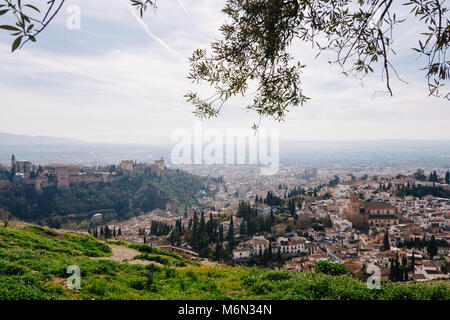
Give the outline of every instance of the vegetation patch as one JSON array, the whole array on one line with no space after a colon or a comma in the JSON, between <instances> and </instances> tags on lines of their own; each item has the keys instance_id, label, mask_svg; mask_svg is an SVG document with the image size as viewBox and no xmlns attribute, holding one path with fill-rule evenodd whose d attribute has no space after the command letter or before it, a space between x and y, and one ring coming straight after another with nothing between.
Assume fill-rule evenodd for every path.
<instances>
[{"instance_id":1,"label":"vegetation patch","mask_svg":"<svg viewBox=\"0 0 450 320\"><path fill-rule=\"evenodd\" d=\"M450 299L450 281L442 281L406 285L387 281L382 283L381 290L370 290L365 283L344 275L333 275L319 271L301 273L282 270L270 270L246 267L217 266L205 266L172 253L159 250L146 245L127 245L140 251L139 258L157 262L165 267L158 267L153 264L145 266L92 258L93 253L105 257L110 255L107 244L99 242L89 235L55 230L56 235L40 228L14 222L6 229L0 227L0 299L40 299L166 299L170 300L225 299L295 299L362 299L366 300L391 299ZM73 265L79 266L81 273L81 290L68 290L66 283L69 276L67 268Z\"/></svg>"}]
</instances>

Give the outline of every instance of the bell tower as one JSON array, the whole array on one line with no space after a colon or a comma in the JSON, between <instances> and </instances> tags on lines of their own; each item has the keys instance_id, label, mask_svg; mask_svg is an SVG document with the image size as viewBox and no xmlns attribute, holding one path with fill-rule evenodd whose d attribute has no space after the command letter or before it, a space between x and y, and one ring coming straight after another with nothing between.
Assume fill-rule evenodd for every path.
<instances>
[{"instance_id":1,"label":"bell tower","mask_svg":"<svg viewBox=\"0 0 450 320\"><path fill-rule=\"evenodd\" d=\"M352 203L358 203L360 198L359 195L359 193L352 193L350 197L351 204Z\"/></svg>"},{"instance_id":2,"label":"bell tower","mask_svg":"<svg viewBox=\"0 0 450 320\"><path fill-rule=\"evenodd\" d=\"M359 213L360 202L359 195L358 193L352 193L350 196L350 202L349 206L350 216L357 216Z\"/></svg>"},{"instance_id":3,"label":"bell tower","mask_svg":"<svg viewBox=\"0 0 450 320\"><path fill-rule=\"evenodd\" d=\"M356 228L367 228L368 222L368 216L365 210L360 210L364 208L363 205L364 204L360 201L360 197L359 193L353 193L350 195L349 214L348 218L353 224Z\"/></svg>"}]
</instances>

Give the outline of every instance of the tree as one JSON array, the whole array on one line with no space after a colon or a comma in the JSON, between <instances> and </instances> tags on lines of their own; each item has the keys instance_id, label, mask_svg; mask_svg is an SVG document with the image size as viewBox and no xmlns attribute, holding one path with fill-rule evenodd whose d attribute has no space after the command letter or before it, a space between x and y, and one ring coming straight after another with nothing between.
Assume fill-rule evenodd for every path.
<instances>
[{"instance_id":1,"label":"tree","mask_svg":"<svg viewBox=\"0 0 450 320\"><path fill-rule=\"evenodd\" d=\"M288 201L288 209L291 214L291 215L295 216L296 210L296 206L295 199L293 198Z\"/></svg>"},{"instance_id":2,"label":"tree","mask_svg":"<svg viewBox=\"0 0 450 320\"><path fill-rule=\"evenodd\" d=\"M8 178L11 183L12 181L13 183L14 179L16 172L16 166L14 165L11 169L10 173Z\"/></svg>"},{"instance_id":3,"label":"tree","mask_svg":"<svg viewBox=\"0 0 450 320\"><path fill-rule=\"evenodd\" d=\"M107 239L111 238L111 231L108 226L105 226L104 235L105 239Z\"/></svg>"},{"instance_id":4,"label":"tree","mask_svg":"<svg viewBox=\"0 0 450 320\"><path fill-rule=\"evenodd\" d=\"M242 219L240 225L239 230L239 234L242 236L246 234L247 230L246 231L247 227L246 229L246 223L244 219Z\"/></svg>"},{"instance_id":5,"label":"tree","mask_svg":"<svg viewBox=\"0 0 450 320\"><path fill-rule=\"evenodd\" d=\"M270 261L269 256L269 250L267 249L265 249L263 253L263 257L262 255L263 261L263 265L266 266L267 266L269 261Z\"/></svg>"},{"instance_id":6,"label":"tree","mask_svg":"<svg viewBox=\"0 0 450 320\"><path fill-rule=\"evenodd\" d=\"M9 221L11 214L8 210L3 208L0 203L0 218L3 222L3 223L5 230L8 226Z\"/></svg>"},{"instance_id":7,"label":"tree","mask_svg":"<svg viewBox=\"0 0 450 320\"><path fill-rule=\"evenodd\" d=\"M432 235L432 236L427 247L427 252L429 255L432 260L433 258L433 257L437 255L438 251L438 245L434 235Z\"/></svg>"},{"instance_id":8,"label":"tree","mask_svg":"<svg viewBox=\"0 0 450 320\"><path fill-rule=\"evenodd\" d=\"M390 246L388 230L386 230L384 234L383 245L383 249L386 250L390 250Z\"/></svg>"},{"instance_id":9,"label":"tree","mask_svg":"<svg viewBox=\"0 0 450 320\"><path fill-rule=\"evenodd\" d=\"M332 263L328 261L322 260L324 261L318 261L315 266L314 271L320 273L322 273L334 276L345 275L349 274L349 272L347 268L343 265L336 263Z\"/></svg>"},{"instance_id":10,"label":"tree","mask_svg":"<svg viewBox=\"0 0 450 320\"><path fill-rule=\"evenodd\" d=\"M447 170L445 177L445 182L446 184L450 184L450 172L448 171Z\"/></svg>"},{"instance_id":11,"label":"tree","mask_svg":"<svg viewBox=\"0 0 450 320\"><path fill-rule=\"evenodd\" d=\"M449 77L449 65L445 55L449 45L450 22L446 15L449 10L442 1L423 1L415 0L402 2L411 12L405 19L399 20L400 12L404 6L398 5L392 0L361 0L356 3L352 1L302 1L258 0L254 1L240 0L228 0L223 11L229 19L221 28L222 38L211 43L211 53L203 49L196 50L191 57L191 67L189 78L196 83L208 83L215 88L215 94L209 94L210 98L202 99L197 92L187 92L186 99L195 106L195 113L202 118L216 117L230 97L247 93L251 84L255 84L258 89L247 109L255 111L260 117L267 116L279 121L283 120L290 108L303 105L309 99L301 88L301 72L306 66L296 61L290 51L292 43L297 40L314 45L319 54L325 51L335 56L329 62L341 66L345 75L364 76L377 70L378 64L388 93L393 94L391 86L392 74L398 76L391 59L395 53L392 31L407 19L418 19L423 25L423 36L418 47L413 50L428 58L424 68L427 72L428 88L431 95L442 96L450 100L450 92L441 94L446 81Z\"/></svg>"},{"instance_id":12,"label":"tree","mask_svg":"<svg viewBox=\"0 0 450 320\"><path fill-rule=\"evenodd\" d=\"M429 177L429 181L432 182L438 182L438 177L436 171L432 172L431 172Z\"/></svg>"},{"instance_id":13,"label":"tree","mask_svg":"<svg viewBox=\"0 0 450 320\"><path fill-rule=\"evenodd\" d=\"M426 177L423 169L417 169L417 170L413 175L414 178L420 181L425 181L426 179Z\"/></svg>"},{"instance_id":14,"label":"tree","mask_svg":"<svg viewBox=\"0 0 450 320\"><path fill-rule=\"evenodd\" d=\"M219 242L222 243L224 239L223 226L222 222L221 224L220 222L219 229Z\"/></svg>"},{"instance_id":15,"label":"tree","mask_svg":"<svg viewBox=\"0 0 450 320\"><path fill-rule=\"evenodd\" d=\"M271 242L269 242L268 253L268 257L267 257L269 261L271 261L273 257L272 256L272 246Z\"/></svg>"},{"instance_id":16,"label":"tree","mask_svg":"<svg viewBox=\"0 0 450 320\"><path fill-rule=\"evenodd\" d=\"M399 262L398 252L395 258L396 259L391 261L391 263L389 275L389 279L393 282L406 281L408 276L407 275L406 267L405 266L406 262L402 260L402 266Z\"/></svg>"},{"instance_id":17,"label":"tree","mask_svg":"<svg viewBox=\"0 0 450 320\"><path fill-rule=\"evenodd\" d=\"M228 233L227 238L228 242L228 246L230 251L234 249L235 243L234 233L233 216L231 216L230 219Z\"/></svg>"},{"instance_id":18,"label":"tree","mask_svg":"<svg viewBox=\"0 0 450 320\"><path fill-rule=\"evenodd\" d=\"M331 186L335 186L339 184L340 180L339 176L335 175L333 179L334 180L330 180L329 185Z\"/></svg>"},{"instance_id":19,"label":"tree","mask_svg":"<svg viewBox=\"0 0 450 320\"><path fill-rule=\"evenodd\" d=\"M159 269L156 265L152 263L147 266L147 284L150 288L153 283L154 277L154 272L159 270Z\"/></svg>"}]
</instances>

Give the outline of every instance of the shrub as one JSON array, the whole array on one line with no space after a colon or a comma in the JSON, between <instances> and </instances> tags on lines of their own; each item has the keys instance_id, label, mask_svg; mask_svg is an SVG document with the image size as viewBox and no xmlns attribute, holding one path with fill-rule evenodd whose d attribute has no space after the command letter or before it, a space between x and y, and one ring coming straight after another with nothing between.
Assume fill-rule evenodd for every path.
<instances>
[{"instance_id":1,"label":"shrub","mask_svg":"<svg viewBox=\"0 0 450 320\"><path fill-rule=\"evenodd\" d=\"M23 275L28 272L26 268L15 263L6 261L4 260L0 260L0 275L8 276Z\"/></svg>"},{"instance_id":2,"label":"shrub","mask_svg":"<svg viewBox=\"0 0 450 320\"><path fill-rule=\"evenodd\" d=\"M314 270L316 271L314 272L322 273L334 276L344 275L348 275L349 271L343 265L335 263L332 263L328 261L318 261L316 265Z\"/></svg>"},{"instance_id":3,"label":"shrub","mask_svg":"<svg viewBox=\"0 0 450 320\"><path fill-rule=\"evenodd\" d=\"M289 280L291 277L292 273L288 271L270 271L263 277L266 279L270 281L278 281Z\"/></svg>"}]
</instances>

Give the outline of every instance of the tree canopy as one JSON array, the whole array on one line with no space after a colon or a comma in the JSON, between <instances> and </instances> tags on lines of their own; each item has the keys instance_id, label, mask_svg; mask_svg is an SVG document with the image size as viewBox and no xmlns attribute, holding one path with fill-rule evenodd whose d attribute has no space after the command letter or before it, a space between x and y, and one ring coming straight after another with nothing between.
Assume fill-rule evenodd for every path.
<instances>
[{"instance_id":1,"label":"tree canopy","mask_svg":"<svg viewBox=\"0 0 450 320\"><path fill-rule=\"evenodd\" d=\"M450 100L448 85L450 61L446 55L450 38L449 9L445 0L404 0L399 3L392 0L316 0L227 0L223 11L228 19L220 28L221 38L211 43L211 49L196 49L192 56L189 77L195 84L208 83L214 90L214 95L204 99L196 92L188 92L185 97L195 108L194 113L201 118L209 118L218 116L223 105L232 97L238 95L248 95L250 88L256 87L252 102L247 105L248 109L256 112L261 118L266 116L281 121L292 108L303 105L309 98L302 88L302 71L306 66L301 63L301 57L295 57L290 51L295 40L312 44L319 54L326 51L331 53L334 58L328 62L340 66L344 74L363 77L382 69L380 76L384 82L388 93L393 94L392 78L396 77L401 80L392 61L395 51L393 32L395 28L406 20L415 19L422 28L420 43L411 43L411 48L426 60L425 65L417 64L417 69L424 70L430 95ZM20 0L0 0L0 16L7 14L15 16L16 22L10 25L0 25L0 28L12 32L14 39L12 46L13 51L30 41L36 41L36 36L44 30L58 12L66 0L52 0L44 10ZM130 0L142 16L148 7L156 8L156 0ZM410 14L403 15L405 6Z\"/></svg>"},{"instance_id":2,"label":"tree canopy","mask_svg":"<svg viewBox=\"0 0 450 320\"><path fill-rule=\"evenodd\" d=\"M222 106L230 97L240 94L246 94L251 83L256 83L257 89L252 102L247 108L256 112L260 116L268 116L282 121L290 108L305 104L308 99L301 87L301 73L304 66L289 51L294 39L313 44L319 54L324 51L333 52L335 59L329 63L339 65L345 74L361 75L363 77L374 72L376 64L381 64L383 78L388 92L392 95L391 79L393 74L398 75L391 61L394 51L393 33L394 27L406 20L397 18L399 9L393 5L393 0L328 1L288 0L228 0L223 10L229 20L220 28L223 38L212 43L210 52L202 49L196 50L191 59L191 71L189 76L195 83L206 82L215 88L215 95L204 100L195 92L187 93L187 99L196 106L197 115L208 118L217 116ZM442 93L445 82L449 77L450 62L445 55L449 46L450 30L448 11L444 1L436 0L414 0L401 2L411 10L407 18L414 18L423 24L423 38L413 50L429 58L425 67L430 95L440 96L450 100L450 92Z\"/></svg>"}]
</instances>

